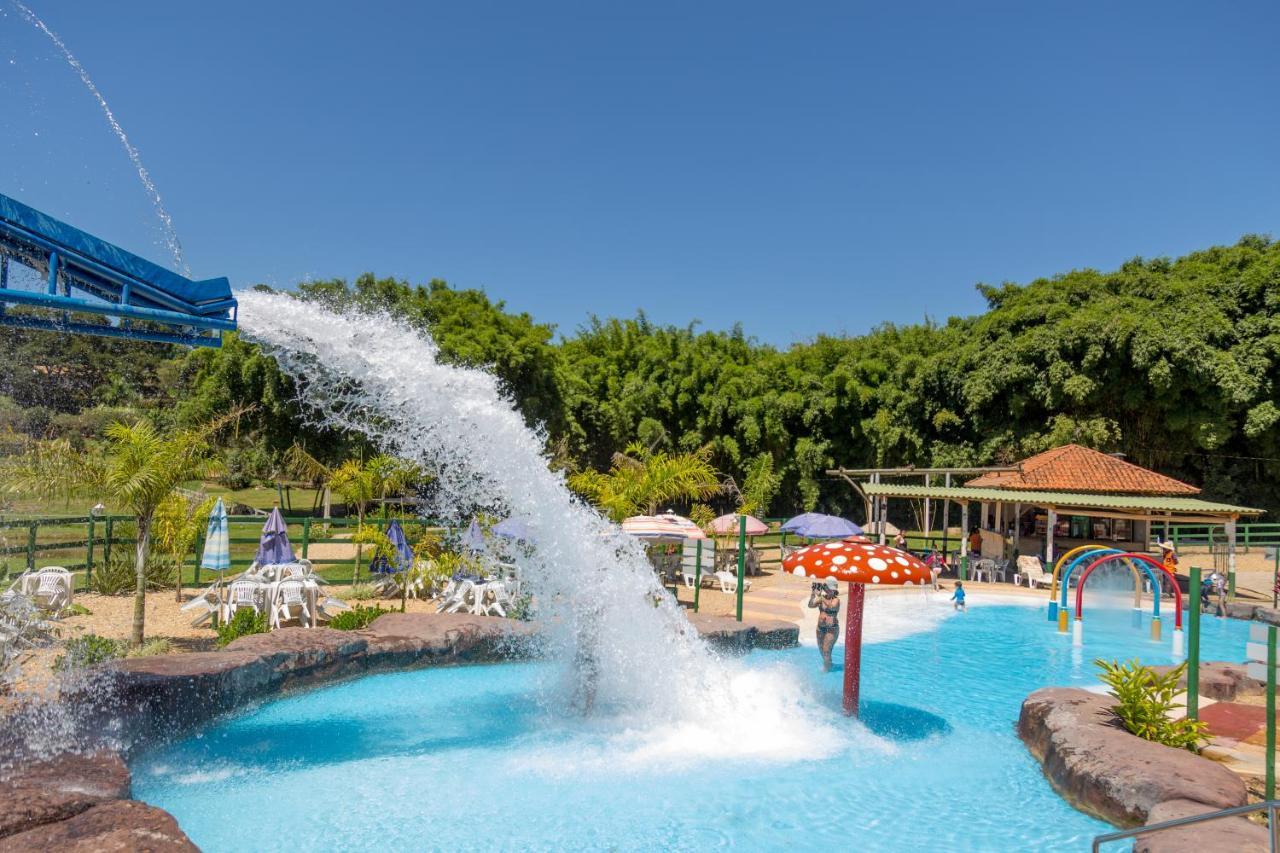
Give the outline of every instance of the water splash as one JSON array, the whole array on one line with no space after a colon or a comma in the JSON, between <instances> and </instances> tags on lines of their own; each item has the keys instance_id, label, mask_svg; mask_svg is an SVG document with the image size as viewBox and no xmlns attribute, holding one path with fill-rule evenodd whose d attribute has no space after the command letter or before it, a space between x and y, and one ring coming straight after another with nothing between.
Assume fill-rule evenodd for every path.
<instances>
[{"instance_id":1,"label":"water splash","mask_svg":"<svg viewBox=\"0 0 1280 853\"><path fill-rule=\"evenodd\" d=\"M721 749L759 748L760 734L800 756L799 746L834 725L830 709L796 692L794 683L780 675L752 671L711 651L660 586L640 544L567 491L562 474L550 470L543 450L546 437L528 427L493 375L438 362L438 348L426 334L384 314L340 313L281 293L239 292L241 331L274 355L283 369L298 379L302 397L319 424L363 432L388 451L423 463L437 478L431 514L462 524L476 509L528 518L534 546L518 558L525 586L534 592L548 653L565 666L553 668L540 693L548 707L568 711L574 696L591 689L596 710L633 735L638 753L669 754L670 741L633 734L668 727L684 745L712 734ZM848 745L846 738L831 735L825 743ZM742 736L749 729L756 735L724 739L725 730Z\"/></svg>"},{"instance_id":2,"label":"water splash","mask_svg":"<svg viewBox=\"0 0 1280 853\"><path fill-rule=\"evenodd\" d=\"M11 0L12 4L26 20L49 38L98 103L112 130L120 141L133 165L162 225L164 240L172 255L175 269L189 277L190 270L184 259L182 247L174 225L153 180L142 162L139 152L131 142L105 99L85 68L66 46L59 36L48 27L42 19L20 0Z\"/></svg>"}]
</instances>

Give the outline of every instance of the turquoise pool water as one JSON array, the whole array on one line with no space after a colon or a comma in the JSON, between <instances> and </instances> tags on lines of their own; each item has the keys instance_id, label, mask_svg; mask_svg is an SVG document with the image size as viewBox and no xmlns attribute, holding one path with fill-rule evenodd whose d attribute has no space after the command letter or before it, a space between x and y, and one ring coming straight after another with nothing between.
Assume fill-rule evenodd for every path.
<instances>
[{"instance_id":1,"label":"turquoise pool water","mask_svg":"<svg viewBox=\"0 0 1280 853\"><path fill-rule=\"evenodd\" d=\"M1021 700L1040 685L1096 685L1092 658L1137 656L1152 664L1172 661L1170 643L1147 640L1147 627L1131 628L1128 611L1086 611L1086 646L1077 649L1047 621L1043 607L974 603L968 613L952 615L935 595L908 603L920 609L919 632L867 646L863 666L864 727L839 716L841 673L821 674L814 648L756 653L728 663L739 691L789 690L802 696L788 720L767 702L751 724L649 723L619 708L584 721L538 702L552 670L551 664L504 664L375 676L275 701L135 760L134 796L169 810L204 850L489 850L642 849L1079 850L1107 826L1068 807L1052 790L1013 732ZM1204 659L1242 659L1247 631L1245 623L1204 618ZM901 623L904 612L869 609L868 630L875 637L874 620Z\"/></svg>"}]
</instances>

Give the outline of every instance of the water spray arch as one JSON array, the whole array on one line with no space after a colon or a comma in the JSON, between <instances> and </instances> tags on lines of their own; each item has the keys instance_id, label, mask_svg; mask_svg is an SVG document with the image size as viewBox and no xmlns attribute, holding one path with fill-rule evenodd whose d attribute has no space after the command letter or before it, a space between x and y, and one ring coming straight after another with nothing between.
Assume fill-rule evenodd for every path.
<instances>
[{"instance_id":1,"label":"water spray arch","mask_svg":"<svg viewBox=\"0 0 1280 853\"><path fill-rule=\"evenodd\" d=\"M1119 552L1099 556L1087 565L1078 582L1076 590L1076 598L1075 617L1077 622L1082 621L1083 593L1086 582L1094 570L1105 563L1120 560L1136 562L1148 569L1155 582L1153 584L1153 596L1158 607L1160 592L1157 572L1163 572L1168 578L1175 595L1175 630L1182 630L1182 595L1175 576L1169 569L1148 555L1131 552ZM1159 630L1153 626L1153 636ZM1155 618L1158 619L1158 609Z\"/></svg>"},{"instance_id":2,"label":"water spray arch","mask_svg":"<svg viewBox=\"0 0 1280 853\"><path fill-rule=\"evenodd\" d=\"M1154 589L1158 590L1160 585L1159 575L1147 564L1140 562L1136 565L1131 553L1113 548L1097 548L1078 555L1066 565L1061 579L1060 608L1065 611L1068 606L1067 600L1071 575L1082 563L1105 556L1121 560L1130 571L1134 585L1134 610L1141 610L1142 578L1144 573ZM1158 594L1153 601L1153 616L1160 617L1160 603Z\"/></svg>"},{"instance_id":3,"label":"water spray arch","mask_svg":"<svg viewBox=\"0 0 1280 853\"><path fill-rule=\"evenodd\" d=\"M1071 549L1059 557L1053 569L1048 610L1048 619L1059 623L1059 630L1066 631L1067 597L1070 577L1075 568L1083 561L1106 554L1121 555L1125 553L1119 549L1099 544L1088 544ZM1124 563L1129 568L1134 584L1134 611L1141 610L1142 576L1132 560L1125 558ZM1142 565L1154 588L1159 586L1158 577L1148 566ZM1153 615L1159 617L1159 599L1155 599Z\"/></svg>"}]
</instances>

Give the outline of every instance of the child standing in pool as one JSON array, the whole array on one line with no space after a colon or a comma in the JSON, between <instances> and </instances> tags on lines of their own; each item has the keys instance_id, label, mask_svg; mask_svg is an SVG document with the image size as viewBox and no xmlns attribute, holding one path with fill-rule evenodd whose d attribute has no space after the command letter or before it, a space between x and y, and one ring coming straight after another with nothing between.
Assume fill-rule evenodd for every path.
<instances>
[{"instance_id":1,"label":"child standing in pool","mask_svg":"<svg viewBox=\"0 0 1280 853\"><path fill-rule=\"evenodd\" d=\"M957 581L951 601L955 602L954 609L958 611L966 611L965 594L963 587L962 582Z\"/></svg>"}]
</instances>

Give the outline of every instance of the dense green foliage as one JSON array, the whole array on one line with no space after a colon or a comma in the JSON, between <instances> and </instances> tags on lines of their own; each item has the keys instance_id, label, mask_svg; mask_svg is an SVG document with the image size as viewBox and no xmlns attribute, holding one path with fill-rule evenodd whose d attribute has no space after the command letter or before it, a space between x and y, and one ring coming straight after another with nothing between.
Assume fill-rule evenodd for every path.
<instances>
[{"instance_id":1,"label":"dense green foliage","mask_svg":"<svg viewBox=\"0 0 1280 853\"><path fill-rule=\"evenodd\" d=\"M129 646L127 642L115 640L92 633L66 640L64 653L56 657L52 665L54 671L85 668L123 657L127 654Z\"/></svg>"},{"instance_id":2,"label":"dense green foliage","mask_svg":"<svg viewBox=\"0 0 1280 853\"><path fill-rule=\"evenodd\" d=\"M1097 659L1094 664L1100 671L1101 680L1109 687L1109 695L1117 701L1112 710L1128 731L1142 738L1169 746L1197 751L1201 741L1207 740L1205 722L1184 717L1173 719L1168 715L1184 706L1173 699L1182 689L1179 683L1187 667L1186 661L1161 675L1135 659L1126 663Z\"/></svg>"},{"instance_id":3,"label":"dense green foliage","mask_svg":"<svg viewBox=\"0 0 1280 853\"><path fill-rule=\"evenodd\" d=\"M269 620L267 614L248 608L239 608L230 619L217 627L217 646L224 647L240 637L269 632Z\"/></svg>"},{"instance_id":4,"label":"dense green foliage","mask_svg":"<svg viewBox=\"0 0 1280 853\"><path fill-rule=\"evenodd\" d=\"M379 606L369 606L357 605L351 609L337 614L328 622L328 627L337 630L358 630L366 627L379 617L390 611L385 611Z\"/></svg>"},{"instance_id":5,"label":"dense green foliage","mask_svg":"<svg viewBox=\"0 0 1280 853\"><path fill-rule=\"evenodd\" d=\"M1135 462L1203 486L1206 496L1280 511L1280 376L1280 243L1248 236L1234 246L1211 248L1180 259L1132 260L1113 272L1080 270L1022 285L980 286L989 308L979 316L908 326L883 325L860 337L821 336L783 350L759 344L738 330L716 332L654 324L645 318L594 320L558 341L553 328L492 302L480 291L454 290L438 280L421 287L365 274L353 283L326 281L301 286L302 297L386 311L434 334L446 361L492 368L530 422L545 424L552 461L571 472L609 469L615 453L636 441L652 452L687 453L706 448L715 471L734 479L758 515L814 508L861 513L849 487L823 475L832 465L973 464L1010 461L1069 440L1126 455ZM304 392L255 346L232 335L223 349L176 352L169 347L14 331L0 354L19 369L0 386L0 421L23 433L90 434L97 404L139 409L184 425L198 424L238 404L258 404L224 443L228 469L259 480L274 477L294 440L331 466L365 449L358 437L318 432L302 420L297 395ZM718 511L731 509L742 500L725 493L713 500Z\"/></svg>"}]
</instances>

